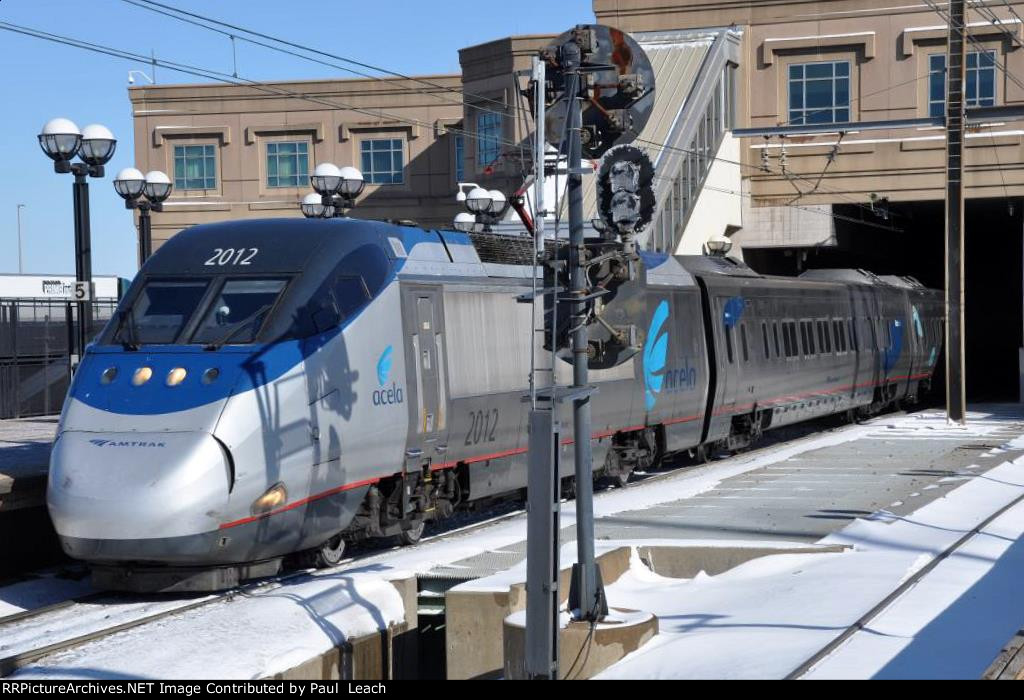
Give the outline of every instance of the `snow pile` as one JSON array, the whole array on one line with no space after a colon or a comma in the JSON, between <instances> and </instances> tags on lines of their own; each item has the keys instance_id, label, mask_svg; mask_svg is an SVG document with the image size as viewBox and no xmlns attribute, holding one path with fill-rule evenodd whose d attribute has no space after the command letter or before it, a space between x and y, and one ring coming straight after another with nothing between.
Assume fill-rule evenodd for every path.
<instances>
[{"instance_id":1,"label":"snow pile","mask_svg":"<svg viewBox=\"0 0 1024 700\"><path fill-rule=\"evenodd\" d=\"M261 594L243 595L109 636L47 658L14 674L17 679L71 678L256 679L280 673L309 660L348 639L366 635L406 619L404 605L398 590L375 569L305 577Z\"/></svg>"}]
</instances>

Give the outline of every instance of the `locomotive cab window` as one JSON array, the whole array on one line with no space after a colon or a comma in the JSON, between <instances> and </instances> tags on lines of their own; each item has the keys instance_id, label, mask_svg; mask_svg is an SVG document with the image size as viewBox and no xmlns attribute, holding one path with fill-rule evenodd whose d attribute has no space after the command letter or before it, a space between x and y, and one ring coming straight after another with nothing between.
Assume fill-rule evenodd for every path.
<instances>
[{"instance_id":1,"label":"locomotive cab window","mask_svg":"<svg viewBox=\"0 0 1024 700\"><path fill-rule=\"evenodd\" d=\"M207 291L210 281L206 279L190 280L150 280L137 295L126 314L118 324L112 338L113 343L144 344L168 344L174 342L192 317Z\"/></svg>"},{"instance_id":2,"label":"locomotive cab window","mask_svg":"<svg viewBox=\"0 0 1024 700\"><path fill-rule=\"evenodd\" d=\"M243 344L253 342L285 285L285 279L228 279L208 309L201 323L193 335L192 343L225 343Z\"/></svg>"}]
</instances>

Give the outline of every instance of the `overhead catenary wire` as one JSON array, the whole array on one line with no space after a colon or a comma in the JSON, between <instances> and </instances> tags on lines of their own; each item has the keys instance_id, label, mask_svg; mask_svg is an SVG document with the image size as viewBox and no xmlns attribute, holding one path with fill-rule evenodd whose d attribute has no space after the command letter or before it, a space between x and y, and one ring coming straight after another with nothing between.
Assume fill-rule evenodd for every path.
<instances>
[{"instance_id":1,"label":"overhead catenary wire","mask_svg":"<svg viewBox=\"0 0 1024 700\"><path fill-rule=\"evenodd\" d=\"M463 98L467 96L483 102L497 105L502 108L501 115L508 106L505 102L489 97L454 89L422 77L410 76L397 71L329 52L234 24L151 0L122 0L122 2L227 36L231 36L262 47L323 65L343 70L362 77L373 78L381 77L321 60L234 33L239 32L321 56L372 71L422 84L428 87L458 95L458 102L450 101L451 104L457 104L488 112L493 111L482 108L476 103L468 103ZM445 99L438 95L433 95L439 99ZM224 27L230 31L216 27Z\"/></svg>"},{"instance_id":2,"label":"overhead catenary wire","mask_svg":"<svg viewBox=\"0 0 1024 700\"><path fill-rule=\"evenodd\" d=\"M379 108L366 108L273 86L269 84L240 76L236 78L227 73L215 70L153 57L146 57L133 52L52 33L7 22L0 21L0 29L34 38L106 55L124 60L137 62L142 60L153 65L167 68L173 71L243 87L249 87L265 93L304 100L334 109L348 110L379 119L388 118L400 123L434 129L433 123L384 111ZM446 127L447 131L475 139L482 139L476 133L453 127ZM516 143L501 137L487 136L486 140L515 148Z\"/></svg>"},{"instance_id":3,"label":"overhead catenary wire","mask_svg":"<svg viewBox=\"0 0 1024 700\"><path fill-rule=\"evenodd\" d=\"M220 71L139 54L129 51L6 22L0 21L0 29L34 38L93 52L128 61L142 61L184 74L250 88L270 94L300 99L331 108L349 110L379 119L385 117L400 123L431 128L435 125L417 119L387 112L378 108L364 108L303 93L299 93L240 76L236 77ZM760 169L756 166L706 154L701 154L694 150L641 139L636 140L656 148L696 154L708 159L751 168ZM473 139L481 139L475 132L446 126L447 131ZM514 148L518 147L518 143L499 137L488 136L487 140ZM561 202L557 202L555 228L557 235L560 220ZM861 203L847 198L848 203L866 210L870 209ZM555 180L557 201L557 186L558 178L556 173ZM837 190L830 193L842 196ZM846 216L849 221L859 221ZM808 210L818 214L823 214L815 210Z\"/></svg>"},{"instance_id":4,"label":"overhead catenary wire","mask_svg":"<svg viewBox=\"0 0 1024 700\"><path fill-rule=\"evenodd\" d=\"M944 12L934 0L922 0L927 5L946 22L949 27L981 52L985 52L986 48L980 41L971 36L967 26L962 30L952 26L951 19L948 12ZM1004 63L1000 63L997 57L994 61L995 66L1012 82L1024 91L1024 83L1013 74Z\"/></svg>"}]
</instances>

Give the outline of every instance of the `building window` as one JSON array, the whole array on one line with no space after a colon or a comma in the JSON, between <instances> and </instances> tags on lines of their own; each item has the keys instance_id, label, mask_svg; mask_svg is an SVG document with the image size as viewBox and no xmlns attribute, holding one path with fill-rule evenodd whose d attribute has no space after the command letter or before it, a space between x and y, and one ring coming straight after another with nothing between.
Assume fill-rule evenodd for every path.
<instances>
[{"instance_id":1,"label":"building window","mask_svg":"<svg viewBox=\"0 0 1024 700\"><path fill-rule=\"evenodd\" d=\"M995 51L967 53L965 106L969 108L995 105L995 72L996 68ZM934 54L929 56L929 116L941 117L945 115L946 54Z\"/></svg>"},{"instance_id":2,"label":"building window","mask_svg":"<svg viewBox=\"0 0 1024 700\"><path fill-rule=\"evenodd\" d=\"M404 180L404 148L403 139L373 139L362 141L361 146L361 154L362 172L366 182L372 184L402 184Z\"/></svg>"},{"instance_id":3,"label":"building window","mask_svg":"<svg viewBox=\"0 0 1024 700\"><path fill-rule=\"evenodd\" d=\"M176 190L205 190L216 189L217 185L216 172L216 147L212 143L202 145L183 145L174 147L174 186Z\"/></svg>"},{"instance_id":4,"label":"building window","mask_svg":"<svg viewBox=\"0 0 1024 700\"><path fill-rule=\"evenodd\" d=\"M789 123L795 125L846 122L850 120L849 78L850 66L849 61L833 61L797 64L789 65Z\"/></svg>"},{"instance_id":5,"label":"building window","mask_svg":"<svg viewBox=\"0 0 1024 700\"><path fill-rule=\"evenodd\" d=\"M454 144L454 166L456 183L464 180L464 146L465 144L464 135L460 134L456 134Z\"/></svg>"},{"instance_id":6,"label":"building window","mask_svg":"<svg viewBox=\"0 0 1024 700\"><path fill-rule=\"evenodd\" d=\"M308 143L304 141L296 142L270 142L266 144L266 163L267 187L303 187L307 185L309 180L309 164Z\"/></svg>"},{"instance_id":7,"label":"building window","mask_svg":"<svg viewBox=\"0 0 1024 700\"><path fill-rule=\"evenodd\" d=\"M477 146L477 165L483 167L491 164L499 157L501 150L502 115L494 112L479 112L477 116L476 124Z\"/></svg>"}]
</instances>

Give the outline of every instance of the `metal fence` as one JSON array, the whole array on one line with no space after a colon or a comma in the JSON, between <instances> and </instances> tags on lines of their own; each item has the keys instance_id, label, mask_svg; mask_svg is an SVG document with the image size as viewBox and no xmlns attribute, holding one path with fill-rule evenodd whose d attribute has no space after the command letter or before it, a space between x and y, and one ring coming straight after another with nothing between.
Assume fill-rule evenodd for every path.
<instances>
[{"instance_id":1,"label":"metal fence","mask_svg":"<svg viewBox=\"0 0 1024 700\"><path fill-rule=\"evenodd\" d=\"M70 380L71 374L69 348L73 343L73 331L77 318L77 305L63 301L16 300L0 300L0 419L56 414L60 411ZM117 301L110 300L93 302L93 320L90 338L98 334L113 314Z\"/></svg>"}]
</instances>

